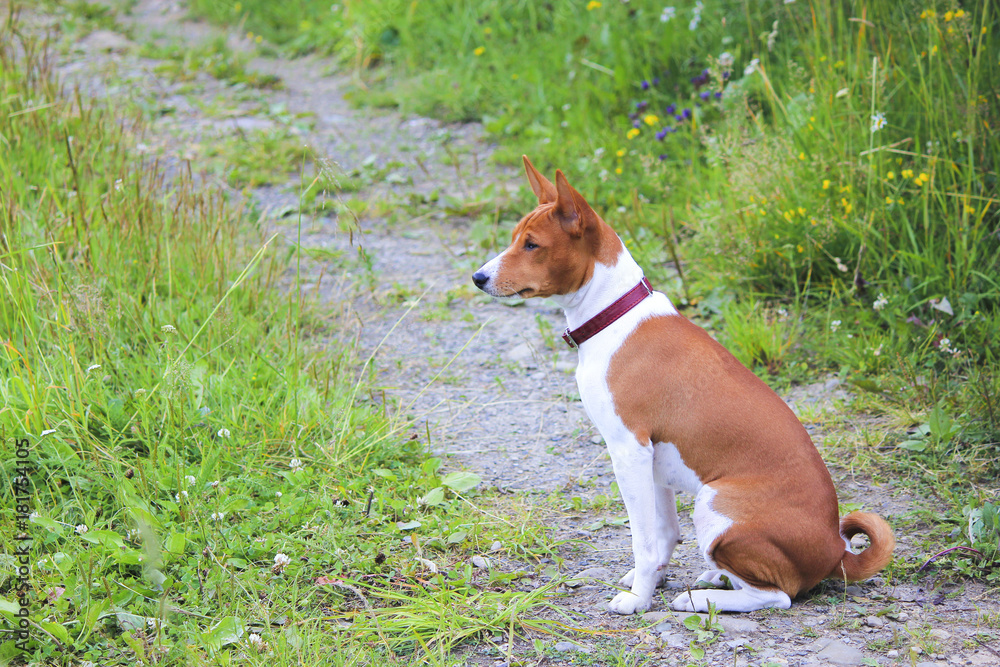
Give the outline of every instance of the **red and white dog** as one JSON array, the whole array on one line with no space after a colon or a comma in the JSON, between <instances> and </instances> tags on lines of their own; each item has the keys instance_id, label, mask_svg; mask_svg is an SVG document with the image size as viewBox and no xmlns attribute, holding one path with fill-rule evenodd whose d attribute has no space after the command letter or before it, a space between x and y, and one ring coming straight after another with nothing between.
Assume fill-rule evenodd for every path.
<instances>
[{"instance_id":1,"label":"red and white dog","mask_svg":"<svg viewBox=\"0 0 1000 667\"><path fill-rule=\"evenodd\" d=\"M693 519L699 547L710 568L698 578L700 587L677 596L670 605L676 610L706 611L710 602L720 611L749 611L768 607L789 608L794 597L828 577L854 581L873 576L890 562L896 539L887 523L875 514L854 512L839 520L837 496L829 473L804 427L782 399L703 330L678 313L666 295L652 291L624 244L558 170L554 186L524 158L528 180L540 203L514 228L511 246L472 275L476 286L494 297L549 297L563 307L568 321L566 341L580 349L576 376L584 407L606 441L630 521L635 566L620 582L631 590L618 593L608 606L624 615L648 609L680 536L674 491L687 491L695 496ZM864 532L872 544L859 555L849 551L849 538Z\"/></svg>"}]
</instances>

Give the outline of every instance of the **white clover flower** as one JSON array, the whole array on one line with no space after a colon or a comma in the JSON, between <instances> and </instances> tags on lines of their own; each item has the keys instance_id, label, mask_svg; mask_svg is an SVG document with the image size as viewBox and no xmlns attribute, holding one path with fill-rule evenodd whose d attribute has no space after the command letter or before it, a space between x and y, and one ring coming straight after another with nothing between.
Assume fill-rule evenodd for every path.
<instances>
[{"instance_id":1,"label":"white clover flower","mask_svg":"<svg viewBox=\"0 0 1000 667\"><path fill-rule=\"evenodd\" d=\"M871 132L878 131L886 126L886 119L884 113L878 112L871 116L872 123L871 128Z\"/></svg>"},{"instance_id":2,"label":"white clover flower","mask_svg":"<svg viewBox=\"0 0 1000 667\"><path fill-rule=\"evenodd\" d=\"M759 65L760 61L759 58L753 58L748 65L744 68L744 76L750 76L759 69Z\"/></svg>"},{"instance_id":3,"label":"white clover flower","mask_svg":"<svg viewBox=\"0 0 1000 667\"><path fill-rule=\"evenodd\" d=\"M719 55L718 59L719 65L725 68L728 68L732 66L734 62L734 58L731 53L727 51Z\"/></svg>"},{"instance_id":4,"label":"white clover flower","mask_svg":"<svg viewBox=\"0 0 1000 667\"><path fill-rule=\"evenodd\" d=\"M181 498L186 499L190 496L186 490L182 490L177 494L175 494L175 501L177 502L181 502Z\"/></svg>"},{"instance_id":5,"label":"white clover flower","mask_svg":"<svg viewBox=\"0 0 1000 667\"><path fill-rule=\"evenodd\" d=\"M88 526L84 524L80 524L75 527L75 528L76 533L81 535L87 533L89 530Z\"/></svg>"},{"instance_id":6,"label":"white clover flower","mask_svg":"<svg viewBox=\"0 0 1000 667\"><path fill-rule=\"evenodd\" d=\"M96 370L101 368L101 364L94 364L89 366L85 371L89 374L91 371Z\"/></svg>"},{"instance_id":7,"label":"white clover flower","mask_svg":"<svg viewBox=\"0 0 1000 667\"><path fill-rule=\"evenodd\" d=\"M293 458L289 463L289 465L294 472L300 471L304 468L304 464L301 460L297 458Z\"/></svg>"},{"instance_id":8,"label":"white clover flower","mask_svg":"<svg viewBox=\"0 0 1000 667\"><path fill-rule=\"evenodd\" d=\"M834 257L835 262L838 269L842 272L847 272L849 269L842 261L839 257Z\"/></svg>"},{"instance_id":9,"label":"white clover flower","mask_svg":"<svg viewBox=\"0 0 1000 667\"><path fill-rule=\"evenodd\" d=\"M877 311L883 310L888 304L888 300L883 293L880 293L873 304L873 309Z\"/></svg>"},{"instance_id":10,"label":"white clover flower","mask_svg":"<svg viewBox=\"0 0 1000 667\"><path fill-rule=\"evenodd\" d=\"M278 491L275 492L275 497L279 499L283 496L282 492Z\"/></svg>"},{"instance_id":11,"label":"white clover flower","mask_svg":"<svg viewBox=\"0 0 1000 667\"><path fill-rule=\"evenodd\" d=\"M263 640L259 634L254 633L250 633L248 637L248 643L259 653L264 652L268 647L267 642Z\"/></svg>"},{"instance_id":12,"label":"white clover flower","mask_svg":"<svg viewBox=\"0 0 1000 667\"><path fill-rule=\"evenodd\" d=\"M196 479L195 477L191 475L187 475L186 477L185 475L185 481L189 484L187 485L192 486L196 483Z\"/></svg>"},{"instance_id":13,"label":"white clover flower","mask_svg":"<svg viewBox=\"0 0 1000 667\"><path fill-rule=\"evenodd\" d=\"M663 10L660 16L660 21L666 23L673 19L676 15L676 8L673 6L666 6Z\"/></svg>"},{"instance_id":14,"label":"white clover flower","mask_svg":"<svg viewBox=\"0 0 1000 667\"><path fill-rule=\"evenodd\" d=\"M291 563L291 558L285 554L278 552L274 558L274 564L271 569L274 574L279 574Z\"/></svg>"},{"instance_id":15,"label":"white clover flower","mask_svg":"<svg viewBox=\"0 0 1000 667\"><path fill-rule=\"evenodd\" d=\"M833 320L830 325L831 332L836 332L839 328L841 324L841 320Z\"/></svg>"},{"instance_id":16,"label":"white clover flower","mask_svg":"<svg viewBox=\"0 0 1000 667\"><path fill-rule=\"evenodd\" d=\"M143 388L138 388L140 389L136 389L134 393L136 396L141 395L146 393L146 390Z\"/></svg>"},{"instance_id":17,"label":"white clover flower","mask_svg":"<svg viewBox=\"0 0 1000 667\"><path fill-rule=\"evenodd\" d=\"M212 520L217 521L221 521L223 520L225 516L225 512L213 512L211 515Z\"/></svg>"},{"instance_id":18,"label":"white clover flower","mask_svg":"<svg viewBox=\"0 0 1000 667\"><path fill-rule=\"evenodd\" d=\"M141 535L139 529L132 528L127 531L126 536L128 540L133 542L137 542L141 539Z\"/></svg>"},{"instance_id":19,"label":"white clover flower","mask_svg":"<svg viewBox=\"0 0 1000 667\"><path fill-rule=\"evenodd\" d=\"M594 157L598 159L602 157L603 156L605 152L605 148L603 147L598 147L594 152Z\"/></svg>"},{"instance_id":20,"label":"white clover flower","mask_svg":"<svg viewBox=\"0 0 1000 667\"><path fill-rule=\"evenodd\" d=\"M957 351L951 347L951 342L949 338L942 338L939 343L939 348L942 353L953 354Z\"/></svg>"},{"instance_id":21,"label":"white clover flower","mask_svg":"<svg viewBox=\"0 0 1000 667\"><path fill-rule=\"evenodd\" d=\"M214 488L218 488L218 487L220 484L220 480L216 480L210 483L210 487L214 489Z\"/></svg>"},{"instance_id":22,"label":"white clover flower","mask_svg":"<svg viewBox=\"0 0 1000 667\"><path fill-rule=\"evenodd\" d=\"M877 357L880 356L881 352L883 348L883 344L880 344L877 348L873 350L873 355Z\"/></svg>"},{"instance_id":23,"label":"white clover flower","mask_svg":"<svg viewBox=\"0 0 1000 667\"><path fill-rule=\"evenodd\" d=\"M221 428L217 433L217 437L222 438L228 438L232 435L231 434L229 430L225 428Z\"/></svg>"}]
</instances>

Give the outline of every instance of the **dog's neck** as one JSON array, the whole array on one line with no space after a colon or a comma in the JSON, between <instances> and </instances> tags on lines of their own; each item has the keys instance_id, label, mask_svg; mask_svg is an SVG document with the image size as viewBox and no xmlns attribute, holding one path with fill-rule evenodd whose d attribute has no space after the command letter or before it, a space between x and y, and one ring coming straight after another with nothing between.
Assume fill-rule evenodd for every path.
<instances>
[{"instance_id":1,"label":"dog's neck","mask_svg":"<svg viewBox=\"0 0 1000 667\"><path fill-rule=\"evenodd\" d=\"M639 283L643 276L643 272L623 245L615 263L611 265L595 262L593 274L590 280L577 291L562 295L555 295L550 298L564 309L567 320L567 326L572 330L582 325L620 298Z\"/></svg>"}]
</instances>

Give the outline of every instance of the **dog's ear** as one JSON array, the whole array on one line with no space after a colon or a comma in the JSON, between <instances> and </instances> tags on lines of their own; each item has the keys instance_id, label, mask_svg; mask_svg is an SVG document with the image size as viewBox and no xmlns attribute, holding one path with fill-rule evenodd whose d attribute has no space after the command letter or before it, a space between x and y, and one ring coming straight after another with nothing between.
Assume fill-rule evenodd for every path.
<instances>
[{"instance_id":1,"label":"dog's ear","mask_svg":"<svg viewBox=\"0 0 1000 667\"><path fill-rule=\"evenodd\" d=\"M544 177L532 164L529 160L526 155L522 155L524 166L529 183L540 204L549 203L556 200L556 189L549 180Z\"/></svg>"},{"instance_id":2,"label":"dog's ear","mask_svg":"<svg viewBox=\"0 0 1000 667\"><path fill-rule=\"evenodd\" d=\"M589 206L570 184L561 170L556 170L556 195L554 213L566 231L572 236L579 236L583 233L585 211L589 210Z\"/></svg>"}]
</instances>

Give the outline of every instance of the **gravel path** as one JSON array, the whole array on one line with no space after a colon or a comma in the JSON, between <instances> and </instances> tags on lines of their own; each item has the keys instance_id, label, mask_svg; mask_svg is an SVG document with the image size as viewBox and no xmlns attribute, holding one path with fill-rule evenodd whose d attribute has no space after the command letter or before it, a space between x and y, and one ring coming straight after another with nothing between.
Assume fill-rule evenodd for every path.
<instances>
[{"instance_id":1,"label":"gravel path","mask_svg":"<svg viewBox=\"0 0 1000 667\"><path fill-rule=\"evenodd\" d=\"M296 127L295 116L311 121L295 129L333 175L371 175L363 189L304 219L302 242L316 260L306 263L306 286L344 322L351 322L363 352L376 351L374 360L391 406L430 431L433 449L447 457L447 467L481 474L484 486L522 494L552 525L551 537L562 542L560 572L593 576L564 587L557 603L573 615L578 626L601 631L632 630L617 639L658 665L690 661L689 645L696 636L659 602L643 624L605 611L613 589L599 581L616 581L631 565L628 528L613 521L625 513L617 499L607 508L556 511L546 499L553 491L581 498L584 509L597 494L612 495L613 474L602 441L583 413L572 374L576 353L561 346L562 315L549 303L532 301L513 307L491 302L471 287L470 272L488 258L470 217L455 212L485 203L487 210L506 206L523 181L520 171L497 167L488 159L493 148L477 125L453 125L381 111L353 109L343 96L349 79L330 62L316 58L292 60L254 58L249 68L280 75L285 88L266 92L224 84L202 73L190 82L172 82L156 71L161 62L137 56L139 42L152 39L193 43L220 34L213 27L187 21L178 3L140 0L123 20L132 37L99 30L67 48L60 68L65 79L94 96L128 96L171 112L161 115L136 150L162 156L169 167L200 156L206 144L261 128ZM705 664L762 665L1000 665L996 633L1000 618L997 596L982 585L929 579L924 586L878 578L853 586L828 581L785 612L761 612L721 618L724 633L705 644ZM842 502L857 502L894 520L922 502L891 484L874 487L863 477L833 469ZM572 643L549 641L543 658L527 642L510 648L526 664L606 664L607 639L579 633ZM293 243L298 229L278 213L298 205L298 175L286 185L256 188L252 203ZM669 586L682 588L702 571L687 510L681 522L685 543L678 548ZM797 407L818 408L844 396L834 381L796 389L788 399ZM470 664L503 665L506 647L468 646L463 654ZM343 210L350 199L367 201L370 213L355 223ZM917 539L902 534L898 554L912 561L918 557ZM498 557L500 568L535 570L534 566ZM228 36L234 49L249 47L240 37ZM501 214L500 222L512 223L517 215ZM546 578L538 574L528 585L539 586ZM360 246L371 266L356 258Z\"/></svg>"}]
</instances>

